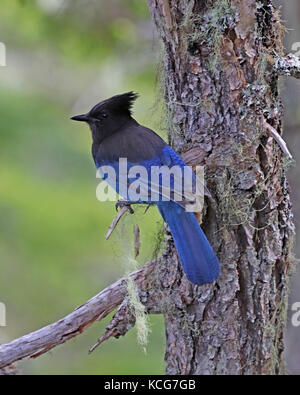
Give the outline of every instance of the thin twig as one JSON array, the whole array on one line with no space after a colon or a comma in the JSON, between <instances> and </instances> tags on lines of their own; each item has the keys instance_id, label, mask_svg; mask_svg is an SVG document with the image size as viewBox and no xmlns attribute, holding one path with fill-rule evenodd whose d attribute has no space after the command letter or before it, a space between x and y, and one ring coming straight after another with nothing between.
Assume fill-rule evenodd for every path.
<instances>
[{"instance_id":1,"label":"thin twig","mask_svg":"<svg viewBox=\"0 0 300 395\"><path fill-rule=\"evenodd\" d=\"M121 336L123 336L135 325L136 319L135 315L129 303L128 297L125 297L121 305L119 306L117 311L113 317L111 321L106 327L106 331L93 347L90 348L89 353L90 354L99 346L105 341L112 337L118 338Z\"/></svg>"},{"instance_id":2,"label":"thin twig","mask_svg":"<svg viewBox=\"0 0 300 395\"><path fill-rule=\"evenodd\" d=\"M136 259L138 256L140 252L140 230L138 225L137 223L134 227L134 258Z\"/></svg>"},{"instance_id":3,"label":"thin twig","mask_svg":"<svg viewBox=\"0 0 300 395\"><path fill-rule=\"evenodd\" d=\"M280 147L283 152L291 159L292 159L292 156L290 152L287 147L286 143L276 130L277 129L273 128L263 117L263 123L265 127L265 129L269 131L270 135L274 138Z\"/></svg>"},{"instance_id":4,"label":"thin twig","mask_svg":"<svg viewBox=\"0 0 300 395\"><path fill-rule=\"evenodd\" d=\"M128 206L123 206L117 214L113 220L112 224L110 225L107 233L105 237L106 240L108 240L116 227L118 223L124 214L128 211L130 211L130 207Z\"/></svg>"},{"instance_id":5,"label":"thin twig","mask_svg":"<svg viewBox=\"0 0 300 395\"><path fill-rule=\"evenodd\" d=\"M98 340L96 344L89 349L89 354L90 354L105 341L109 339L111 337L115 337L117 333L117 329L114 328L109 331L108 331Z\"/></svg>"}]
</instances>

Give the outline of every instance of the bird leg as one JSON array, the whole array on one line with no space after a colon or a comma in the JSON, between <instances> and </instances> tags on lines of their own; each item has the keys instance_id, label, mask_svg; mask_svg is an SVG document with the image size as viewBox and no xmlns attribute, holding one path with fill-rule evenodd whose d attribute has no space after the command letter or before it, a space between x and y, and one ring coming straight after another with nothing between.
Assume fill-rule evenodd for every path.
<instances>
[{"instance_id":1,"label":"bird leg","mask_svg":"<svg viewBox=\"0 0 300 395\"><path fill-rule=\"evenodd\" d=\"M125 207L129 210L130 214L134 214L134 212L131 206L132 204L136 204L139 202L133 202L125 200L118 200L118 201L115 205L116 210L121 209Z\"/></svg>"},{"instance_id":2,"label":"bird leg","mask_svg":"<svg viewBox=\"0 0 300 395\"><path fill-rule=\"evenodd\" d=\"M109 228L107 233L105 237L106 240L108 240L120 220L124 214L128 211L132 214L134 213L133 208L132 210L131 204L147 204L147 202L142 202L136 201L138 202L124 200L120 200L115 204L116 209L118 212ZM146 208L145 213L147 211L151 204L148 203L148 207ZM120 209L120 211L117 210Z\"/></svg>"},{"instance_id":3,"label":"bird leg","mask_svg":"<svg viewBox=\"0 0 300 395\"><path fill-rule=\"evenodd\" d=\"M115 206L117 211L120 208L127 207L130 213L133 214L134 212L131 206L131 205L136 204L147 204L147 206L144 213L146 213L149 208L153 203L151 203L144 201L134 201L122 200L118 200L118 201Z\"/></svg>"}]
</instances>

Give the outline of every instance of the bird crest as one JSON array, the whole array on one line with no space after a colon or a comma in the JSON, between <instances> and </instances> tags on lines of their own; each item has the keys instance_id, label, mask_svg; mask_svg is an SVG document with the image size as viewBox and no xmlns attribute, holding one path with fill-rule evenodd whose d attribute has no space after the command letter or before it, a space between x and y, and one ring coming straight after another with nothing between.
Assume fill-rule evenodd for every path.
<instances>
[{"instance_id":1,"label":"bird crest","mask_svg":"<svg viewBox=\"0 0 300 395\"><path fill-rule=\"evenodd\" d=\"M98 113L104 110L114 113L119 114L124 114L131 115L132 111L133 102L138 98L138 94L132 91L126 93L114 96L99 103L92 108L90 114L95 116Z\"/></svg>"}]
</instances>

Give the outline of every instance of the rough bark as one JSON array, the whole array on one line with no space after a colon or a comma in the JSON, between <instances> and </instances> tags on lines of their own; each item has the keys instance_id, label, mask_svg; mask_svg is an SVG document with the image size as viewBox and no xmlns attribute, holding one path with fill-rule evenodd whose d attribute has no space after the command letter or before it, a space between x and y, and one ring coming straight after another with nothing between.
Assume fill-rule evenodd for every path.
<instances>
[{"instance_id":1,"label":"rough bark","mask_svg":"<svg viewBox=\"0 0 300 395\"><path fill-rule=\"evenodd\" d=\"M158 282L162 291L167 338L166 361L168 374L284 374L283 352L289 275L291 270L290 253L294 231L285 172L287 158L265 127L266 122L282 135L282 110L277 88L279 72L276 68L276 56L282 56L281 42L283 31L278 13L269 0L148 0L149 8L163 43L165 99L170 143L180 152L193 152L197 164L205 166L207 184L212 196L207 202L202 225L221 262L222 274L215 284L201 287L193 286L178 274L180 267L171 239L169 240L167 262L161 267Z\"/></svg>"}]
</instances>

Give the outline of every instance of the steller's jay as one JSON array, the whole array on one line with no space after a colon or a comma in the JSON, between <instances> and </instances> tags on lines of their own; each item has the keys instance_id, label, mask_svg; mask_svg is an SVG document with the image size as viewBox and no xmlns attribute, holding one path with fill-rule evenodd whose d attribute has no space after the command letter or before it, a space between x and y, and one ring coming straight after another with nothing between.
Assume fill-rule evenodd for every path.
<instances>
[{"instance_id":1,"label":"steller's jay","mask_svg":"<svg viewBox=\"0 0 300 395\"><path fill-rule=\"evenodd\" d=\"M92 154L96 167L111 166L116 170L117 183L116 190L122 197L127 197L126 190L130 183L130 178L126 179L125 192L124 185L118 186L120 181L118 166L119 158L126 158L128 168L138 165L143 166L148 172L151 180L150 169L154 166L166 166L170 168L175 165L181 168L189 168L170 146L165 143L155 132L139 124L132 118L131 110L133 103L137 97L136 93L131 92L114 96L95 105L88 113L70 118L73 120L86 122L90 126L93 141L92 148ZM186 276L192 283L201 285L214 282L219 275L220 267L219 262L200 226L193 212L186 212L184 198L180 201L170 200L166 201L160 195L158 200L152 201L150 197L146 203L155 203L160 213L170 229ZM145 202L128 200L128 204L141 203ZM147 181L148 189L158 189L153 186ZM174 185L171 181L170 188Z\"/></svg>"}]
</instances>

